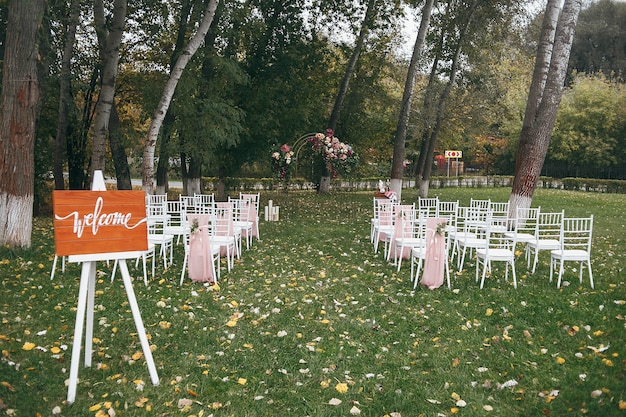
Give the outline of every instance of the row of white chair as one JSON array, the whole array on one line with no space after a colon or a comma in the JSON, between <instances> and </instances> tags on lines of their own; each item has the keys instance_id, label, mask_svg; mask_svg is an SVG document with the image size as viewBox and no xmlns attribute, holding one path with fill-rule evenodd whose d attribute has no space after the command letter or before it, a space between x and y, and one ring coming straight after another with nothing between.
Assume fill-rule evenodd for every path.
<instances>
[{"instance_id":1,"label":"row of white chair","mask_svg":"<svg viewBox=\"0 0 626 417\"><path fill-rule=\"evenodd\" d=\"M495 202L488 200L471 200L468 207L460 207L457 201L440 201L436 198L419 200L417 205L401 205L385 199L375 198L370 237L374 245L374 252L378 251L379 241L385 244L385 259L394 263L399 270L409 247L411 252L411 279L417 286L418 276L425 254L426 219L430 217L445 219L446 249L450 261L456 259L456 267L462 271L466 256L476 256L476 279L482 289L492 262L501 261L506 263L505 278L508 279L508 266L512 269L514 287L517 283L515 267L516 248L519 243L524 246L528 269L535 273L540 252L550 250L550 282L558 266L559 271L557 285L561 285L565 261L578 261L580 265L580 281L585 264L589 272L590 284L594 287L590 258L593 221L593 216L585 218L566 218L563 211L554 213L542 212L540 208L517 208L515 216L509 216L509 202ZM450 274L446 261L446 273ZM482 266L482 274L478 274Z\"/></svg>"}]
</instances>

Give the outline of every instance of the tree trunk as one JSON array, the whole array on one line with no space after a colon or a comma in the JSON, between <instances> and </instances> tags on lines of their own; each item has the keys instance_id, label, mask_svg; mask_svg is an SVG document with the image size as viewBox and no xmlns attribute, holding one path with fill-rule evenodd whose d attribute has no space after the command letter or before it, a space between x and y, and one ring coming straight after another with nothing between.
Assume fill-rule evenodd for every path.
<instances>
[{"instance_id":1,"label":"tree trunk","mask_svg":"<svg viewBox=\"0 0 626 417\"><path fill-rule=\"evenodd\" d=\"M531 206L533 194L545 160L563 91L567 68L576 25L582 2L581 0L566 0L564 4L554 32L550 28L554 26L555 13L551 9L557 6L558 0L549 0L543 24L541 39L538 48L536 64L545 67L544 59L540 55L547 56L543 46L552 44L549 67L545 81L543 75L545 71L535 68L529 96L531 102L527 106L524 121L524 128L521 133L516 160L516 169L509 201L509 214L515 214L518 207L526 208ZM554 34L554 42L549 38Z\"/></svg>"},{"instance_id":2,"label":"tree trunk","mask_svg":"<svg viewBox=\"0 0 626 417\"><path fill-rule=\"evenodd\" d=\"M376 0L369 0L366 11L355 46L347 64L344 74L341 81L339 89L327 127L335 131L342 105L348 90L349 82L361 52L375 12L375 6Z\"/></svg>"},{"instance_id":3,"label":"tree trunk","mask_svg":"<svg viewBox=\"0 0 626 417\"><path fill-rule=\"evenodd\" d=\"M442 56L445 37L445 32L442 28L438 40L437 51L431 69L428 82L424 96L424 100L421 115L423 121L424 127L421 133L422 139L420 146L420 150L415 170L415 184L416 188L420 188L423 176L430 134L434 125L435 116L434 105L437 93L436 88L437 82L438 66Z\"/></svg>"},{"instance_id":4,"label":"tree trunk","mask_svg":"<svg viewBox=\"0 0 626 417\"><path fill-rule=\"evenodd\" d=\"M187 46L178 58L171 72L156 110L150 125L144 147L143 157L142 188L148 193L153 193L154 157L156 144L160 128L174 93L177 84L187 64L202 43L213 19L219 0L210 0L207 5L204 17L196 32L189 42Z\"/></svg>"},{"instance_id":5,"label":"tree trunk","mask_svg":"<svg viewBox=\"0 0 626 417\"><path fill-rule=\"evenodd\" d=\"M61 190L65 189L64 173L63 168L65 159L66 143L68 123L68 109L69 105L68 101L71 97L70 81L71 61L80 11L78 0L72 0L70 4L70 13L69 20L66 26L66 33L59 80L59 99L58 122L55 143L53 170L55 185L55 189Z\"/></svg>"},{"instance_id":6,"label":"tree trunk","mask_svg":"<svg viewBox=\"0 0 626 417\"><path fill-rule=\"evenodd\" d=\"M439 98L435 115L435 121L426 144L426 152L424 156L421 175L418 181L419 192L419 196L425 198L428 196L429 184L431 174L435 147L444 117L447 101L456 80L463 43L465 42L465 37L468 32L473 16L474 11L476 11L476 2L474 6L470 7L469 13L466 18L456 41L454 55L452 62L448 81L444 90Z\"/></svg>"},{"instance_id":7,"label":"tree trunk","mask_svg":"<svg viewBox=\"0 0 626 417\"><path fill-rule=\"evenodd\" d=\"M3 67L2 90L0 105L0 153L2 160L0 167L0 244L13 248L30 248L31 242L34 190L34 151L36 123L40 105L39 85L37 70L38 49L37 45L38 33L46 3L44 0L9 1Z\"/></svg>"},{"instance_id":8,"label":"tree trunk","mask_svg":"<svg viewBox=\"0 0 626 417\"><path fill-rule=\"evenodd\" d=\"M322 175L320 179L319 189L318 192L324 194L328 194L330 191L330 184L331 180L330 176L326 175Z\"/></svg>"},{"instance_id":9,"label":"tree trunk","mask_svg":"<svg viewBox=\"0 0 626 417\"><path fill-rule=\"evenodd\" d=\"M132 183L128 161L127 154L122 142L122 137L119 117L115 103L114 101L111 108L111 113L109 123L109 144L111 151L112 158L114 163L118 190L132 190Z\"/></svg>"},{"instance_id":10,"label":"tree trunk","mask_svg":"<svg viewBox=\"0 0 626 417\"><path fill-rule=\"evenodd\" d=\"M111 28L103 44L101 35L99 35L101 51L105 52L101 53L102 63L101 88L95 112L94 135L92 147L90 176L93 180L93 171L98 170L105 171L106 142L109 128L109 121L115 93L116 78L118 71L119 53L126 15L126 0L115 0ZM94 6L94 19L97 31L102 34L105 29L103 0L96 0Z\"/></svg>"},{"instance_id":11,"label":"tree trunk","mask_svg":"<svg viewBox=\"0 0 626 417\"><path fill-rule=\"evenodd\" d=\"M93 116L93 107L94 95L99 77L100 71L99 65L93 69L88 89L84 93L84 101L80 123L75 123L80 128L74 129L71 123L68 127L67 146L68 169L69 179L69 189L74 190L89 189L87 170L87 147L89 132ZM73 100L67 104L74 105Z\"/></svg>"},{"instance_id":12,"label":"tree trunk","mask_svg":"<svg viewBox=\"0 0 626 417\"><path fill-rule=\"evenodd\" d=\"M398 121L395 135L390 186L391 190L396 192L398 201L401 201L401 196L404 167L406 138L410 116L413 93L416 77L418 70L418 64L430 21L434 0L427 0L422 9L422 18L413 50L406 78Z\"/></svg>"}]
</instances>

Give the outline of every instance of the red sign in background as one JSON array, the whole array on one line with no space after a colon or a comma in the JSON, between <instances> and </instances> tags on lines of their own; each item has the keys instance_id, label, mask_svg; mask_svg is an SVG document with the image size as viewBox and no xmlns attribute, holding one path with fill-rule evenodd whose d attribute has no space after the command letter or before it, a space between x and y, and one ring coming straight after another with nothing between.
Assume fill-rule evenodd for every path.
<instances>
[{"instance_id":1,"label":"red sign in background","mask_svg":"<svg viewBox=\"0 0 626 417\"><path fill-rule=\"evenodd\" d=\"M454 150L447 150L443 153L445 154L445 158L462 158L462 151Z\"/></svg>"},{"instance_id":2,"label":"red sign in background","mask_svg":"<svg viewBox=\"0 0 626 417\"><path fill-rule=\"evenodd\" d=\"M53 195L55 253L60 256L133 251L144 251L148 249L145 197L145 191L70 191L54 190Z\"/></svg>"}]
</instances>

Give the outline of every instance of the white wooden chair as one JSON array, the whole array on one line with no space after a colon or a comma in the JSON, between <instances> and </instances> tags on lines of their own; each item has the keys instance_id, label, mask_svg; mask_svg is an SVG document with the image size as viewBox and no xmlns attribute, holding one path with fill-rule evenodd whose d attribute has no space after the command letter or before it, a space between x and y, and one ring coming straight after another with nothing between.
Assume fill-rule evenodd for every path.
<instances>
[{"instance_id":1,"label":"white wooden chair","mask_svg":"<svg viewBox=\"0 0 626 417\"><path fill-rule=\"evenodd\" d=\"M175 236L178 244L183 236L188 226L186 222L186 200L179 200L166 201L166 214L167 214L163 228L165 234L169 234Z\"/></svg>"},{"instance_id":2,"label":"white wooden chair","mask_svg":"<svg viewBox=\"0 0 626 417\"><path fill-rule=\"evenodd\" d=\"M455 243L457 250L457 267L459 271L463 270L465 259L467 255L471 256L476 249L480 247L484 247L486 243L486 230L488 226L490 213L487 208L477 207L470 207L465 211L464 228L460 233L457 233Z\"/></svg>"},{"instance_id":3,"label":"white wooden chair","mask_svg":"<svg viewBox=\"0 0 626 417\"><path fill-rule=\"evenodd\" d=\"M374 253L378 253L379 242L383 241L386 245L389 242L393 234L394 218L394 208L397 204L391 200L387 199L378 199L377 203L375 206L374 218L376 221L373 227L374 234L373 239Z\"/></svg>"},{"instance_id":4,"label":"white wooden chair","mask_svg":"<svg viewBox=\"0 0 626 417\"><path fill-rule=\"evenodd\" d=\"M538 261L539 251L550 251L560 249L560 242L562 225L562 221L564 217L564 210L560 212L539 212L537 219L537 225L535 231L535 235L534 239L528 241L526 245L527 255L527 267L530 268L530 260L532 256L532 266L531 273L535 272Z\"/></svg>"},{"instance_id":5,"label":"white wooden chair","mask_svg":"<svg viewBox=\"0 0 626 417\"><path fill-rule=\"evenodd\" d=\"M560 248L551 251L550 276L550 282L552 282L553 274L558 265L559 270L557 284L557 289L561 285L565 261L573 261L579 263L579 277L581 284L583 275L584 265L586 264L588 271L591 288L593 289L594 285L591 264L591 251L593 227L593 214L589 217L579 218L563 218L563 224L561 228L560 241Z\"/></svg>"},{"instance_id":6,"label":"white wooden chair","mask_svg":"<svg viewBox=\"0 0 626 417\"><path fill-rule=\"evenodd\" d=\"M407 251L410 258L411 250L417 247L425 246L425 222L421 216L421 212L417 209L411 206L406 207L400 206L400 208L395 221L399 223L396 228L393 239L393 252L394 264L397 265L397 270L400 271L402 260Z\"/></svg>"},{"instance_id":7,"label":"white wooden chair","mask_svg":"<svg viewBox=\"0 0 626 417\"><path fill-rule=\"evenodd\" d=\"M211 245L218 247L224 254L227 259L227 269L230 272L234 265L234 256L240 257L238 253L239 246L237 232L233 223L234 222L231 204L227 203L217 203L212 213Z\"/></svg>"},{"instance_id":8,"label":"white wooden chair","mask_svg":"<svg viewBox=\"0 0 626 417\"><path fill-rule=\"evenodd\" d=\"M427 198L418 197L418 202L417 207L425 216L423 217L438 217L439 213L439 197Z\"/></svg>"},{"instance_id":9,"label":"white wooden chair","mask_svg":"<svg viewBox=\"0 0 626 417\"><path fill-rule=\"evenodd\" d=\"M516 215L514 219L510 219L513 224L514 228L506 232L507 237L515 237L517 244L522 245L526 255L527 264L529 261L528 252L526 248L527 243L535 239L535 234L537 226L538 216L541 210L541 207L516 207Z\"/></svg>"},{"instance_id":10,"label":"white wooden chair","mask_svg":"<svg viewBox=\"0 0 626 417\"><path fill-rule=\"evenodd\" d=\"M495 217L489 215L487 221L486 234L484 244L476 248L476 282L478 282L480 265L482 265L482 277L480 280L480 288L483 288L487 270L491 273L492 267L492 262L505 262L505 280L508 280L508 270L510 265L512 271L514 287L517 287L515 264L515 245L516 247L515 233L509 235L504 231L507 227L507 218Z\"/></svg>"},{"instance_id":11,"label":"white wooden chair","mask_svg":"<svg viewBox=\"0 0 626 417\"><path fill-rule=\"evenodd\" d=\"M252 213L253 207L251 200L240 199L236 199L229 197L228 201L232 204L233 216L233 224L236 230L238 230L241 235L241 240L245 240L247 250L252 244L252 237L254 225L252 218L254 214Z\"/></svg>"},{"instance_id":12,"label":"white wooden chair","mask_svg":"<svg viewBox=\"0 0 626 417\"><path fill-rule=\"evenodd\" d=\"M239 198L243 200L250 200L253 206L254 218L248 219L253 222L253 231L252 235L256 237L260 241L260 236L258 224L259 224L260 197L260 193L240 193Z\"/></svg>"},{"instance_id":13,"label":"white wooden chair","mask_svg":"<svg viewBox=\"0 0 626 417\"><path fill-rule=\"evenodd\" d=\"M195 212L201 214L206 214L210 212L214 206L215 202L215 198L214 194L199 194L194 194L195 204Z\"/></svg>"}]
</instances>

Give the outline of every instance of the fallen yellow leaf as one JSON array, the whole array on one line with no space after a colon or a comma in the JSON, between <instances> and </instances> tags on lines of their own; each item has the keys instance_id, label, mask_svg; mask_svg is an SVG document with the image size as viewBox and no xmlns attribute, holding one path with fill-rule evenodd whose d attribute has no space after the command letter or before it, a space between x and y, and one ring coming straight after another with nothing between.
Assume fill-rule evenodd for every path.
<instances>
[{"instance_id":1,"label":"fallen yellow leaf","mask_svg":"<svg viewBox=\"0 0 626 417\"><path fill-rule=\"evenodd\" d=\"M15 392L15 388L8 382L4 381L3 380L0 384L1 385L6 388L11 392Z\"/></svg>"},{"instance_id":2,"label":"fallen yellow leaf","mask_svg":"<svg viewBox=\"0 0 626 417\"><path fill-rule=\"evenodd\" d=\"M25 342L23 346L22 347L23 350L28 351L29 351L36 347L36 345L34 343L30 342Z\"/></svg>"},{"instance_id":3,"label":"fallen yellow leaf","mask_svg":"<svg viewBox=\"0 0 626 417\"><path fill-rule=\"evenodd\" d=\"M340 393L345 393L348 391L348 387L346 383L337 383L335 387L336 391Z\"/></svg>"},{"instance_id":4,"label":"fallen yellow leaf","mask_svg":"<svg viewBox=\"0 0 626 417\"><path fill-rule=\"evenodd\" d=\"M100 409L101 409L102 405L99 403L97 404L95 404L88 408L90 409L87 409L91 412L96 411Z\"/></svg>"}]
</instances>

